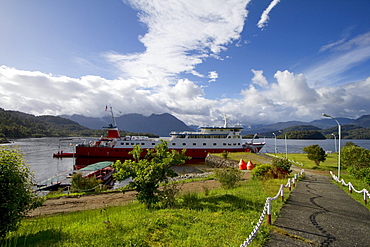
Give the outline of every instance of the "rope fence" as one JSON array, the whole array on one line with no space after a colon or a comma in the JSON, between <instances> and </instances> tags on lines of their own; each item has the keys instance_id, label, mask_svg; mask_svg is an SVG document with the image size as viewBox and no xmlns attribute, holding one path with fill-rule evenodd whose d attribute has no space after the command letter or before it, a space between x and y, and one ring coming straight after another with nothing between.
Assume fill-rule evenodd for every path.
<instances>
[{"instance_id":1,"label":"rope fence","mask_svg":"<svg viewBox=\"0 0 370 247\"><path fill-rule=\"evenodd\" d=\"M340 179L334 174L330 171L330 173L334 181L335 180L337 182L342 184L342 186L347 186L349 190L350 193L352 193L352 191L356 191L355 192L360 194L363 193L363 199L365 204L367 204L367 199L370 198L370 194L368 190L364 189L360 190L360 191L355 189L351 182L346 183L343 179Z\"/></svg>"},{"instance_id":2,"label":"rope fence","mask_svg":"<svg viewBox=\"0 0 370 247\"><path fill-rule=\"evenodd\" d=\"M296 182L300 176L301 176L304 172L303 168L300 173L296 173L293 178L289 178L287 184L281 184L278 192L275 197L268 197L266 200L263 210L259 219L259 220L251 233L245 241L239 246L241 247L245 247L250 245L257 234L262 224L266 214L267 216L267 222L270 226L271 224L272 203L272 201L277 199L280 197L284 202L284 188L288 188L290 192L292 186L295 187L296 183Z\"/></svg>"}]
</instances>

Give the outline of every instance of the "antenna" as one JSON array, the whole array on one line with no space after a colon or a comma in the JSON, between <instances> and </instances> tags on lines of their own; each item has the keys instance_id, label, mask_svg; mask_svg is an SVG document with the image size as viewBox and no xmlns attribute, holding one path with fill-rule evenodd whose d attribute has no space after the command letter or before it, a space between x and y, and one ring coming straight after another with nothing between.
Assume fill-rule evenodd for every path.
<instances>
[{"instance_id":1,"label":"antenna","mask_svg":"<svg viewBox=\"0 0 370 247\"><path fill-rule=\"evenodd\" d=\"M113 109L111 105L109 105L110 110L113 124L114 127L118 127L117 126L113 112ZM107 111L107 106L106 109Z\"/></svg>"}]
</instances>

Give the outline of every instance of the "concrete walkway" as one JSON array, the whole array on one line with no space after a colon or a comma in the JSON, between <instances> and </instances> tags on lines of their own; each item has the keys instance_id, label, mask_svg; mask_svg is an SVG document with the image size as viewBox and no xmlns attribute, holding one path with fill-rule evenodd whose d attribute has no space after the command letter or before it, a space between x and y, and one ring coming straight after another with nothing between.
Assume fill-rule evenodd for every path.
<instances>
[{"instance_id":1,"label":"concrete walkway","mask_svg":"<svg viewBox=\"0 0 370 247\"><path fill-rule=\"evenodd\" d=\"M331 182L331 177L306 172L304 180L298 182L296 187L283 207L279 216L273 224L275 230L271 233L269 242L265 246L271 247L282 246L286 247L307 246L338 246L342 247L365 246L370 246L370 211L358 202L354 200L336 185Z\"/></svg>"}]
</instances>

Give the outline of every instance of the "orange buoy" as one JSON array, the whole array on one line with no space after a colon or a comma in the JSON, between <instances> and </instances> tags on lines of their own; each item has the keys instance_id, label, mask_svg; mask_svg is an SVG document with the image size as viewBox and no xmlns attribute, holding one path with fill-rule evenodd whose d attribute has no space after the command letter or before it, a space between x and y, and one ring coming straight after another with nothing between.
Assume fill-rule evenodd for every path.
<instances>
[{"instance_id":1,"label":"orange buoy","mask_svg":"<svg viewBox=\"0 0 370 247\"><path fill-rule=\"evenodd\" d=\"M240 159L239 165L239 169L242 170L243 170L247 169L247 165L243 159Z\"/></svg>"},{"instance_id":2,"label":"orange buoy","mask_svg":"<svg viewBox=\"0 0 370 247\"><path fill-rule=\"evenodd\" d=\"M248 161L247 166L246 165L247 170L251 170L255 167L253 163L250 161Z\"/></svg>"}]
</instances>

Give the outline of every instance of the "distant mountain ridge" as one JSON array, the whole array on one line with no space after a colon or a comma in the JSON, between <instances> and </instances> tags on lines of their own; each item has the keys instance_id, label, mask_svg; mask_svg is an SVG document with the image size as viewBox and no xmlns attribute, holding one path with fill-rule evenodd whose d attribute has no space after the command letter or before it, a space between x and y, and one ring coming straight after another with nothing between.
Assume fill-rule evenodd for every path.
<instances>
[{"instance_id":1,"label":"distant mountain ridge","mask_svg":"<svg viewBox=\"0 0 370 247\"><path fill-rule=\"evenodd\" d=\"M126 114L115 118L118 128L125 131L139 133L150 133L155 134L161 136L169 136L170 131L194 131L194 129L188 126L183 122L172 115L167 113L162 114L153 114L147 117L140 114ZM100 129L107 126L112 123L111 117L105 116L107 117L97 118L87 117L80 115L74 115L70 116L64 115L60 117L63 117L69 119L78 123L83 126L87 127L91 129Z\"/></svg>"},{"instance_id":2,"label":"distant mountain ridge","mask_svg":"<svg viewBox=\"0 0 370 247\"><path fill-rule=\"evenodd\" d=\"M16 138L29 137L58 136L64 136L77 135L81 136L100 135L105 131L102 129L113 122L109 116L99 118L86 117L81 115L61 116L36 116L18 111L6 110L0 108L0 137ZM170 131L194 131L197 126L189 126L171 114L165 113L163 114L153 114L149 116L144 116L140 114L128 114L116 117L116 122L120 130L128 132L139 133L151 133L160 136L169 136ZM296 127L292 130L303 129L313 129L318 128L327 138L331 138L331 134L337 132L337 124L333 119L323 118L325 119L316 120L309 122L294 121L280 122L268 125L260 124L243 129L243 135L259 133L262 136L271 137L273 133L277 134L281 131L292 131L291 127ZM351 139L370 139L370 115L363 115L357 119L343 118L336 118L342 126L342 137Z\"/></svg>"}]
</instances>

